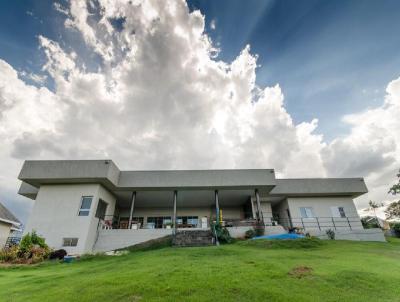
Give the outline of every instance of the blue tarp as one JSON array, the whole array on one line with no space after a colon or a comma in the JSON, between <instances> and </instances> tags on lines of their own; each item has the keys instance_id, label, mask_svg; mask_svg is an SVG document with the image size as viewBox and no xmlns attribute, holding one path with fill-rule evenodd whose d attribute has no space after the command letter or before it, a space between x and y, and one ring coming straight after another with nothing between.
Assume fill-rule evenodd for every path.
<instances>
[{"instance_id":1,"label":"blue tarp","mask_svg":"<svg viewBox=\"0 0 400 302\"><path fill-rule=\"evenodd\" d=\"M253 239L276 239L280 240L289 239L295 239L304 238L305 236L303 235L291 233L283 233L285 234L270 235L260 236L252 238Z\"/></svg>"}]
</instances>

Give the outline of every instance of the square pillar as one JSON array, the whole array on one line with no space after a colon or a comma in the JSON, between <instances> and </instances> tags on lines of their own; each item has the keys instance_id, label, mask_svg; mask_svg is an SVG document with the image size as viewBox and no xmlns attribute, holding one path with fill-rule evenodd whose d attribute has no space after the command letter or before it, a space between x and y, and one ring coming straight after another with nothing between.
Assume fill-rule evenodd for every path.
<instances>
[{"instance_id":1,"label":"square pillar","mask_svg":"<svg viewBox=\"0 0 400 302\"><path fill-rule=\"evenodd\" d=\"M177 228L176 221L177 204L177 192L175 189L174 193L173 204L173 233L175 236Z\"/></svg>"},{"instance_id":2,"label":"square pillar","mask_svg":"<svg viewBox=\"0 0 400 302\"><path fill-rule=\"evenodd\" d=\"M132 194L131 203L130 214L129 218L128 229L131 229L132 221L133 213L134 209L134 205L136 197L136 193L135 190Z\"/></svg>"},{"instance_id":3,"label":"square pillar","mask_svg":"<svg viewBox=\"0 0 400 302\"><path fill-rule=\"evenodd\" d=\"M216 215L216 224L220 224L220 212L219 205L218 190L215 190L215 199Z\"/></svg>"},{"instance_id":4,"label":"square pillar","mask_svg":"<svg viewBox=\"0 0 400 302\"><path fill-rule=\"evenodd\" d=\"M255 189L255 193L257 206L257 219L264 224L263 214L262 211L261 207L259 194L258 189Z\"/></svg>"}]
</instances>

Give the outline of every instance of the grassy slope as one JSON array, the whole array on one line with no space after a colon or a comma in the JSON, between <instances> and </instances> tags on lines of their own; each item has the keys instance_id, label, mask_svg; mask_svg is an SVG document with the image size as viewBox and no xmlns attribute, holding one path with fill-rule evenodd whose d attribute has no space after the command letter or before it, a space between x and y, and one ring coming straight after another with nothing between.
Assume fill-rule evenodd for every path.
<instances>
[{"instance_id":1,"label":"grassy slope","mask_svg":"<svg viewBox=\"0 0 400 302\"><path fill-rule=\"evenodd\" d=\"M69 264L48 263L34 267L0 268L0 301L252 301L396 301L400 301L400 240L394 240L390 243L366 243L330 241L312 248L290 248L283 246L272 246L259 242L244 242L218 247L196 248L166 248L149 251L139 251L117 257L104 256ZM301 278L292 277L287 273L297 266L307 266L313 269L312 275Z\"/></svg>"}]
</instances>

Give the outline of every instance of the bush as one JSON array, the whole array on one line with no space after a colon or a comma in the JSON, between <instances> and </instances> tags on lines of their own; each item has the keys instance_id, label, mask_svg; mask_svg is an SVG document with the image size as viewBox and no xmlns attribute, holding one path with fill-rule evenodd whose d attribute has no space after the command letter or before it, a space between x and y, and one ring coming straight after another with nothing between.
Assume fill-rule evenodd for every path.
<instances>
[{"instance_id":1,"label":"bush","mask_svg":"<svg viewBox=\"0 0 400 302\"><path fill-rule=\"evenodd\" d=\"M394 232L395 236L400 238L400 223L391 223L390 226L391 228Z\"/></svg>"},{"instance_id":2,"label":"bush","mask_svg":"<svg viewBox=\"0 0 400 302\"><path fill-rule=\"evenodd\" d=\"M32 247L37 246L44 249L49 249L46 243L44 238L38 235L37 234L33 229L32 233L28 233L22 237L19 247L19 252L22 258L24 255L26 259L30 257L26 257L26 255L31 253Z\"/></svg>"},{"instance_id":3,"label":"bush","mask_svg":"<svg viewBox=\"0 0 400 302\"><path fill-rule=\"evenodd\" d=\"M376 217L372 217L369 216L361 218L361 222L363 226L364 229L379 228L381 227Z\"/></svg>"},{"instance_id":4,"label":"bush","mask_svg":"<svg viewBox=\"0 0 400 302\"><path fill-rule=\"evenodd\" d=\"M31 257L27 258L31 260L31 263L38 263L48 259L50 252L51 251L47 248L45 248L37 246L33 246L30 251L30 256Z\"/></svg>"},{"instance_id":5,"label":"bush","mask_svg":"<svg viewBox=\"0 0 400 302\"><path fill-rule=\"evenodd\" d=\"M329 239L334 240L335 238L335 233L332 229L328 229L326 232L327 235Z\"/></svg>"},{"instance_id":6,"label":"bush","mask_svg":"<svg viewBox=\"0 0 400 302\"><path fill-rule=\"evenodd\" d=\"M5 249L0 250L0 262L14 262L18 257L18 246L15 246L15 245L8 248L3 248Z\"/></svg>"},{"instance_id":7,"label":"bush","mask_svg":"<svg viewBox=\"0 0 400 302\"><path fill-rule=\"evenodd\" d=\"M57 259L62 260L67 254L67 253L64 249L60 249L58 250L52 251L49 256L49 259L52 260Z\"/></svg>"},{"instance_id":8,"label":"bush","mask_svg":"<svg viewBox=\"0 0 400 302\"><path fill-rule=\"evenodd\" d=\"M250 229L245 232L245 237L246 239L250 239L256 236L254 235L256 234L254 229Z\"/></svg>"},{"instance_id":9,"label":"bush","mask_svg":"<svg viewBox=\"0 0 400 302\"><path fill-rule=\"evenodd\" d=\"M231 243L233 240L229 233L229 231L224 227L219 224L213 224L212 226L215 231L216 237L217 237L219 242L222 243Z\"/></svg>"},{"instance_id":10,"label":"bush","mask_svg":"<svg viewBox=\"0 0 400 302\"><path fill-rule=\"evenodd\" d=\"M49 257L50 250L46 243L44 238L37 235L35 231L31 232L33 233L28 233L22 238L19 246L13 246L7 249L3 249L0 253L0 260L5 262L16 263L23 263L27 264L36 263L43 261Z\"/></svg>"}]
</instances>

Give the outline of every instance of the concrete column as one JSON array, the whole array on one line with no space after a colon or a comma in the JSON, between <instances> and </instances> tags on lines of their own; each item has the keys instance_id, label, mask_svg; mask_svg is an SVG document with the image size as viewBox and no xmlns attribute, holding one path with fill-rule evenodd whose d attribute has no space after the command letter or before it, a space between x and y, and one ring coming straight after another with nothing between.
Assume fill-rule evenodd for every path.
<instances>
[{"instance_id":1,"label":"concrete column","mask_svg":"<svg viewBox=\"0 0 400 302\"><path fill-rule=\"evenodd\" d=\"M134 205L136 197L136 193L135 190L132 194L131 203L130 214L129 218L128 229L131 229L132 221L133 213L134 209Z\"/></svg>"},{"instance_id":2,"label":"concrete column","mask_svg":"<svg viewBox=\"0 0 400 302\"><path fill-rule=\"evenodd\" d=\"M261 207L259 194L258 189L255 189L255 193L257 205L257 217L259 221L263 222L263 215Z\"/></svg>"},{"instance_id":3,"label":"concrete column","mask_svg":"<svg viewBox=\"0 0 400 302\"><path fill-rule=\"evenodd\" d=\"M177 227L176 222L177 218L176 220L177 206L177 192L175 189L174 193L173 210L173 222L172 220L173 226L173 234L176 234Z\"/></svg>"},{"instance_id":4,"label":"concrete column","mask_svg":"<svg viewBox=\"0 0 400 302\"><path fill-rule=\"evenodd\" d=\"M256 213L255 206L254 208L254 203L251 197L250 198L250 202L252 213L252 218L255 219L257 218Z\"/></svg>"},{"instance_id":5,"label":"concrete column","mask_svg":"<svg viewBox=\"0 0 400 302\"><path fill-rule=\"evenodd\" d=\"M216 223L219 224L220 222L220 212L219 205L218 190L215 190L215 199L216 215Z\"/></svg>"}]
</instances>

